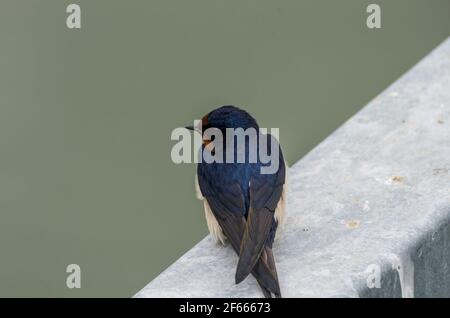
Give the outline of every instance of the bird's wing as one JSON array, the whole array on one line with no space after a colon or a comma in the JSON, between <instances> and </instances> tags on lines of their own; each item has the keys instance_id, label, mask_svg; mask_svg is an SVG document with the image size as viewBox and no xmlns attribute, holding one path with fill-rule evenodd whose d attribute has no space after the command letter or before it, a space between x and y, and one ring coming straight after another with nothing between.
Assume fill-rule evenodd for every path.
<instances>
[{"instance_id":1,"label":"bird's wing","mask_svg":"<svg viewBox=\"0 0 450 318\"><path fill-rule=\"evenodd\" d=\"M208 181L199 174L198 177L198 184L202 195L207 201L213 214L234 250L239 255L241 246L241 242L246 226L246 221L243 215L245 208L245 204L243 194L240 186L236 183L219 192L209 185ZM275 265L271 248L267 246L253 269L252 273L255 277L260 285L267 298L272 293L279 295L280 291Z\"/></svg>"},{"instance_id":2,"label":"bird's wing","mask_svg":"<svg viewBox=\"0 0 450 318\"><path fill-rule=\"evenodd\" d=\"M264 175L260 174L251 178L250 183L250 203L245 230L241 242L239 256L239 260L236 272L236 284L245 279L252 270L263 252L265 246L268 239L271 228L274 221L274 214L282 194L285 181L285 166L283 161L280 161L277 173L273 175Z\"/></svg>"},{"instance_id":3,"label":"bird's wing","mask_svg":"<svg viewBox=\"0 0 450 318\"><path fill-rule=\"evenodd\" d=\"M245 219L244 215L245 209L245 203L242 191L239 184L235 183L230 185L221 191L216 191L203 176L199 173L198 178L198 183L202 194L207 201L209 206L221 228L223 232L235 251L239 254L240 245L245 226Z\"/></svg>"}]
</instances>

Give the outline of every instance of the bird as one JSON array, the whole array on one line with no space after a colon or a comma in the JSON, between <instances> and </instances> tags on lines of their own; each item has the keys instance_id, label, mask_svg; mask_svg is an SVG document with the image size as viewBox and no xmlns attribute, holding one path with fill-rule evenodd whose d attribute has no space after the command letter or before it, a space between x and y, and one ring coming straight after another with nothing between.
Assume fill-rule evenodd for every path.
<instances>
[{"instance_id":1,"label":"bird","mask_svg":"<svg viewBox=\"0 0 450 318\"><path fill-rule=\"evenodd\" d=\"M203 133L209 128L217 130L227 137L230 133L228 129L255 129L258 133L256 137L258 150L261 146L259 142L267 137L268 150L270 154L274 149L278 149L278 168L275 173L265 174L261 173L261 168L267 165L260 157L259 152L257 158L254 162L248 160L250 148L247 139L243 148L236 144L223 143L224 153L232 147L236 154L245 150L246 157L244 162L210 162L200 161L197 165L195 187L197 196L203 203L207 226L212 237L219 243L226 244L228 241L238 257L238 263L235 274L235 284L242 282L249 274L253 275L260 287L265 298L280 298L281 294L275 260L272 248L275 237L284 218L286 207L287 179L287 171L288 167L284 159L279 143L273 136L260 132L258 123L247 111L232 105L225 105L217 108L204 115L198 125L184 127L203 134L201 151L214 151L215 138L209 138Z\"/></svg>"}]
</instances>

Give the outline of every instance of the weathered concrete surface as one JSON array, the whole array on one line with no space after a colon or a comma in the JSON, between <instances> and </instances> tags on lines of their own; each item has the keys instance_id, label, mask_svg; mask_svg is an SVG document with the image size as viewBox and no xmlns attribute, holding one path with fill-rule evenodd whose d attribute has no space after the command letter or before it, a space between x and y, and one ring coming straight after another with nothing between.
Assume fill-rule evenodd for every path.
<instances>
[{"instance_id":1,"label":"weathered concrete surface","mask_svg":"<svg viewBox=\"0 0 450 318\"><path fill-rule=\"evenodd\" d=\"M450 297L450 38L380 95L291 168L290 192L288 198L288 214L286 223L274 246L283 297L425 297L429 296ZM253 277L249 277L239 285L233 285L237 258L229 247L216 246L208 236L139 292L135 297L262 297ZM367 280L380 269L380 288L368 288Z\"/></svg>"}]
</instances>

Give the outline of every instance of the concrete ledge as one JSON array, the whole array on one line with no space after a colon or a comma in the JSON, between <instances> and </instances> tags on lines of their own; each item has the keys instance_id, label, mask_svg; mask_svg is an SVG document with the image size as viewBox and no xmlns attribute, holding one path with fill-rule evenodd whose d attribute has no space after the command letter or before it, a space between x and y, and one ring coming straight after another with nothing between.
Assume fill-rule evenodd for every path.
<instances>
[{"instance_id":1,"label":"concrete ledge","mask_svg":"<svg viewBox=\"0 0 450 318\"><path fill-rule=\"evenodd\" d=\"M291 168L288 214L285 225L274 246L283 297L450 297L450 38L392 85ZM234 285L234 273L238 259L229 247L221 247L214 244L210 238L206 237L138 293L134 297L262 297L254 278L250 277L238 285Z\"/></svg>"}]
</instances>

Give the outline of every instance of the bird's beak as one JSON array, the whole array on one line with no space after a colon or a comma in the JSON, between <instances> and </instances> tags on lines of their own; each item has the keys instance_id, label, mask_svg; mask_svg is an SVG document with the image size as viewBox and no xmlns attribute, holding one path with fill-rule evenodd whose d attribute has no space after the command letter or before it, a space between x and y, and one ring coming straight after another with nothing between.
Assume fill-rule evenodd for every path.
<instances>
[{"instance_id":1,"label":"bird's beak","mask_svg":"<svg viewBox=\"0 0 450 318\"><path fill-rule=\"evenodd\" d=\"M202 129L201 125L188 125L190 126L185 126L185 129L191 130L192 131L197 132L201 134L202 133Z\"/></svg>"}]
</instances>

